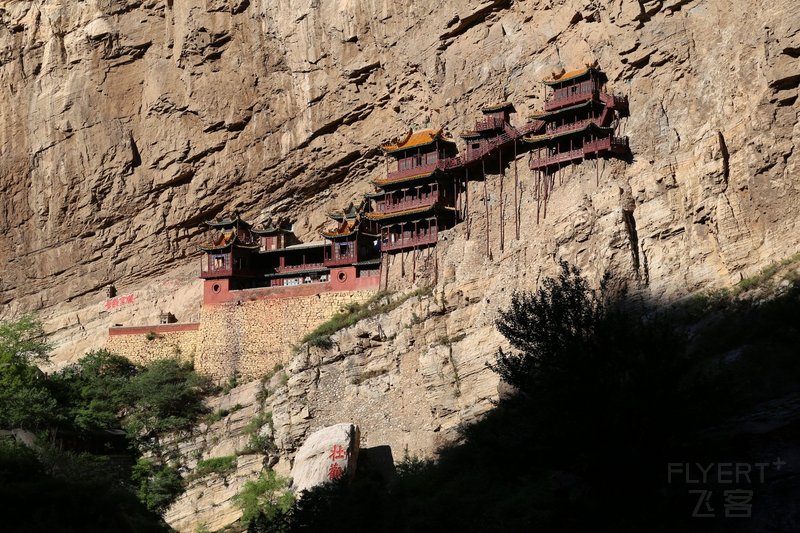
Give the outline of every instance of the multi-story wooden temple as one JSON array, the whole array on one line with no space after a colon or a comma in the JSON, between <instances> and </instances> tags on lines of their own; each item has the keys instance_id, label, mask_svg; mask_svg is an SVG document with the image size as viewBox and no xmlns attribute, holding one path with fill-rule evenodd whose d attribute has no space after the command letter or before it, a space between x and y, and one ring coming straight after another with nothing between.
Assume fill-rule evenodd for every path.
<instances>
[{"instance_id":1,"label":"multi-story wooden temple","mask_svg":"<svg viewBox=\"0 0 800 533\"><path fill-rule=\"evenodd\" d=\"M542 112L537 113L522 127L511 126L514 104L504 102L482 108L482 117L471 130L461 133L466 146L461 154L457 153L455 142L440 129L411 130L383 147L387 163L386 176L373 181L377 191L366 195L362 204L329 214L336 226L321 232L324 242L300 243L288 227L274 225L254 228L237 217L207 223L215 233L211 243L205 246L202 273L209 291L302 285L312 283L327 283L344 290L370 285L380 278L381 255L426 248L439 242L439 232L468 219L468 183L471 176L482 177L492 173L500 174L499 228L502 251L505 205L502 176L508 163L515 161L519 150L532 150L529 167L537 173L536 195L538 203L540 181L544 181L545 204L552 175L562 167L588 159L629 154L628 139L615 134L619 119L628 115L628 98L607 93L605 74L595 68L588 67L544 80L549 90ZM514 215L519 239L518 178L514 164ZM490 216L484 179L484 200L487 222ZM487 254L491 255L487 223Z\"/></svg>"},{"instance_id":2,"label":"multi-story wooden temple","mask_svg":"<svg viewBox=\"0 0 800 533\"><path fill-rule=\"evenodd\" d=\"M340 213L329 213L329 217L336 222L336 226L331 229L322 231L321 235L328 241L329 245L325 247L324 266L330 269L332 284L352 284L353 280L378 276L380 272L380 255L379 228L377 224L365 216L365 209L370 208L367 201L359 208L351 205Z\"/></svg>"},{"instance_id":3,"label":"multi-story wooden temple","mask_svg":"<svg viewBox=\"0 0 800 533\"><path fill-rule=\"evenodd\" d=\"M368 195L368 199L375 202L375 209L364 214L367 219L378 224L380 228L380 248L382 252L388 252L419 248L437 243L439 231L453 226L457 221L455 202L456 193L452 176L441 171L441 163L455 156L456 152L455 142L445 136L441 129L427 129L416 132L411 131L393 143L382 146L387 158L393 159L392 168L388 170L386 177L373 180L378 192Z\"/></svg>"},{"instance_id":4,"label":"multi-story wooden temple","mask_svg":"<svg viewBox=\"0 0 800 533\"><path fill-rule=\"evenodd\" d=\"M534 114L533 119L544 123L544 129L524 139L534 148L529 165L531 169L549 175L562 167L585 159L613 155L624 155L629 153L628 138L614 135L619 118L628 116L628 102L626 97L613 95L605 92L606 75L594 68L588 67L559 75L543 82L551 91L544 104L544 111Z\"/></svg>"},{"instance_id":5,"label":"multi-story wooden temple","mask_svg":"<svg viewBox=\"0 0 800 533\"><path fill-rule=\"evenodd\" d=\"M270 224L255 227L236 216L231 218L206 222L205 226L212 231L210 242L200 247L204 254L201 263L201 276L204 280L204 301L211 303L230 300L232 291L288 287L311 284L328 284L330 290L349 290L379 283L372 280L362 281L366 277L378 278L379 270L378 233L373 224L358 218L342 217L336 230L322 233L326 240L308 243L301 243L288 226Z\"/></svg>"}]
</instances>

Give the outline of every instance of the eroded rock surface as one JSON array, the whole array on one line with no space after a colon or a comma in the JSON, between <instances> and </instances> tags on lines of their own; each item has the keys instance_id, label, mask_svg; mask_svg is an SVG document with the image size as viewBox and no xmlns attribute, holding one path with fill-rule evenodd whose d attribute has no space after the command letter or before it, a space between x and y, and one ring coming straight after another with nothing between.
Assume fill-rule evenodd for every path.
<instances>
[{"instance_id":1,"label":"eroded rock surface","mask_svg":"<svg viewBox=\"0 0 800 533\"><path fill-rule=\"evenodd\" d=\"M619 129L631 138L633 164L582 165L561 179L543 225L523 228L522 237L540 257L563 256L595 271L611 268L639 278L657 297L733 280L799 248L797 167L800 22L792 1L750 2L733 9L723 0L488 1L452 0L432 4L410 0L378 4L373 2L159 1L32 1L6 1L0 9L0 189L4 198L0 212L0 301L4 317L25 310L40 310L60 343L58 357L69 360L89 347L102 345L102 333L110 323L152 323L158 310L174 311L181 321L196 320L199 290L195 260L199 222L233 208L252 218L271 215L293 218L300 235L311 238L329 210L370 189L368 179L384 174L376 146L409 126L442 125L455 133L470 127L480 106L503 98L515 102L520 122L543 103L542 77L595 60L608 74L613 90L629 95L631 115ZM103 287L111 281L138 303L106 310ZM502 200L495 191L489 201L491 226L497 230L500 202L510 202L510 186ZM518 165L523 199L533 191L533 182L522 157ZM477 218L483 211L478 197L473 206ZM528 203L521 218L533 216Z\"/></svg>"}]
</instances>

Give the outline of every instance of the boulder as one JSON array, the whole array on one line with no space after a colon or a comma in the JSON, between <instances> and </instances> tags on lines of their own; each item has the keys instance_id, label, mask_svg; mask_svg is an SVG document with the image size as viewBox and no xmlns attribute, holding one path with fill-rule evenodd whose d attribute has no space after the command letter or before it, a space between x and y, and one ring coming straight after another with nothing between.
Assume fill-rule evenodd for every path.
<instances>
[{"instance_id":1,"label":"boulder","mask_svg":"<svg viewBox=\"0 0 800 533\"><path fill-rule=\"evenodd\" d=\"M356 467L360 443L360 432L357 425L350 423L341 423L318 430L309 436L296 454L292 471L292 489L298 493L329 481L337 480L345 477L352 478Z\"/></svg>"}]
</instances>

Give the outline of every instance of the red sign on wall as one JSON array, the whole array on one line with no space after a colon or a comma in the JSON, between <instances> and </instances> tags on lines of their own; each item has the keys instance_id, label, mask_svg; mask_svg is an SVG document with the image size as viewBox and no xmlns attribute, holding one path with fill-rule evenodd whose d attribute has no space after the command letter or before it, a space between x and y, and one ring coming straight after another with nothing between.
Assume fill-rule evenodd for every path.
<instances>
[{"instance_id":1,"label":"red sign on wall","mask_svg":"<svg viewBox=\"0 0 800 533\"><path fill-rule=\"evenodd\" d=\"M104 301L104 308L108 311L116 309L124 305L131 304L135 302L135 294L130 294L126 295L123 295Z\"/></svg>"}]
</instances>

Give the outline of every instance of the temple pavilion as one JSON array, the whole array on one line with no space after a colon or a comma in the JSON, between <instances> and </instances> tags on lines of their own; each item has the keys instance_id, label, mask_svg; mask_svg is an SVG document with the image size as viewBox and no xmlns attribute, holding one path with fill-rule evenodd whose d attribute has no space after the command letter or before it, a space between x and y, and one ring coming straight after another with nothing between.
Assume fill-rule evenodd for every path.
<instances>
[{"instance_id":1,"label":"temple pavilion","mask_svg":"<svg viewBox=\"0 0 800 533\"><path fill-rule=\"evenodd\" d=\"M366 218L380 225L380 247L383 253L426 246L437 243L439 230L452 227L457 221L455 202L456 193L453 178L440 169L442 162L455 156L456 152L455 142L444 134L442 129L427 129L415 132L410 131L392 143L381 146L387 157L387 177L373 180L378 192L366 196L376 204L373 211L365 213Z\"/></svg>"},{"instance_id":2,"label":"temple pavilion","mask_svg":"<svg viewBox=\"0 0 800 533\"><path fill-rule=\"evenodd\" d=\"M534 148L529 165L531 169L546 174L551 174L563 166L589 158L612 155L623 156L629 153L628 138L614 135L620 118L628 116L628 102L626 97L609 94L605 90L606 76L596 68L587 67L555 76L543 82L549 90L544 106L544 111L534 114L532 118L545 123L544 130L524 138Z\"/></svg>"}]
</instances>

